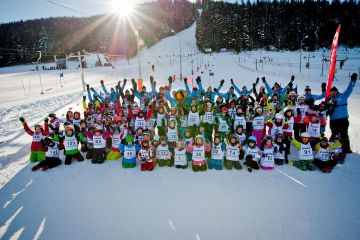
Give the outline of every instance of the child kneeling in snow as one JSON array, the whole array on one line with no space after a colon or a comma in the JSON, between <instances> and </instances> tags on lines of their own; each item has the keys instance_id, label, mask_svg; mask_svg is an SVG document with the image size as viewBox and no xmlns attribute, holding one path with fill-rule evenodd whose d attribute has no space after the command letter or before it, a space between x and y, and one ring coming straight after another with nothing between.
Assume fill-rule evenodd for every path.
<instances>
[{"instance_id":1,"label":"child kneeling in snow","mask_svg":"<svg viewBox=\"0 0 360 240\"><path fill-rule=\"evenodd\" d=\"M344 164L344 163L346 156L346 152L345 154L342 150L342 146L340 143L340 145L334 148L330 149L330 152L332 159L336 159L336 161L340 164ZM329 144L331 145L338 142L342 143L341 142L340 137L337 135L330 137Z\"/></svg>"},{"instance_id":2,"label":"child kneeling in snow","mask_svg":"<svg viewBox=\"0 0 360 240\"><path fill-rule=\"evenodd\" d=\"M167 137L163 136L161 136L160 139L160 143L156 149L156 158L159 165L161 167L167 166L172 167L174 163L172 159L172 155L167 142Z\"/></svg>"},{"instance_id":3,"label":"child kneeling in snow","mask_svg":"<svg viewBox=\"0 0 360 240\"><path fill-rule=\"evenodd\" d=\"M211 156L211 158L208 165L208 168L211 169L215 168L217 170L222 170L223 168L223 162L225 153L226 145L224 142L221 142L221 138L219 135L215 135L214 137L214 141L212 145Z\"/></svg>"},{"instance_id":4,"label":"child kneeling in snow","mask_svg":"<svg viewBox=\"0 0 360 240\"><path fill-rule=\"evenodd\" d=\"M211 150L211 146L209 143L205 143L203 138L200 134L195 137L195 142L188 145L186 150L188 151L186 152L192 153L191 160L192 158L192 168L194 172L202 171L206 171L207 167L205 155L205 152L210 152Z\"/></svg>"},{"instance_id":5,"label":"child kneeling in snow","mask_svg":"<svg viewBox=\"0 0 360 240\"><path fill-rule=\"evenodd\" d=\"M242 149L241 150L241 145L235 135L233 135L230 137L230 141L226 144L226 151L224 163L224 167L228 170L232 170L233 167L238 170L242 170L242 166L240 162L240 158L243 159L244 153Z\"/></svg>"},{"instance_id":6,"label":"child kneeling in snow","mask_svg":"<svg viewBox=\"0 0 360 240\"><path fill-rule=\"evenodd\" d=\"M83 138L84 137L82 133L75 133L73 125L69 124L68 123L65 127L65 133L64 131L63 141L65 152L65 165L69 165L72 163L72 159L75 158L79 161L83 161L85 159L84 158L81 154L78 149L78 145L79 143ZM54 134L54 139L56 142L59 138L58 134Z\"/></svg>"},{"instance_id":7,"label":"child kneeling in snow","mask_svg":"<svg viewBox=\"0 0 360 240\"><path fill-rule=\"evenodd\" d=\"M99 163L97 164L101 164L105 161L106 153L106 140L110 137L111 133L112 132L107 132L103 133L103 129L102 128L98 128L94 130L94 134L92 134L84 129L82 131L84 135L88 138L92 139L93 143L92 158L92 163L94 164Z\"/></svg>"},{"instance_id":8,"label":"child kneeling in snow","mask_svg":"<svg viewBox=\"0 0 360 240\"><path fill-rule=\"evenodd\" d=\"M141 162L141 171L153 171L154 167L155 167L156 161L154 161L152 155L152 151L150 147L149 139L148 137L144 137L141 144L141 148L139 152L138 153L138 158Z\"/></svg>"},{"instance_id":9,"label":"child kneeling in snow","mask_svg":"<svg viewBox=\"0 0 360 240\"><path fill-rule=\"evenodd\" d=\"M122 166L124 168L134 168L136 165L136 157L137 153L140 149L140 146L135 144L134 145L134 140L132 136L127 136L125 139L125 144L120 143L119 147L120 153L121 151L123 155Z\"/></svg>"},{"instance_id":10,"label":"child kneeling in snow","mask_svg":"<svg viewBox=\"0 0 360 240\"><path fill-rule=\"evenodd\" d=\"M315 155L314 164L318 166L318 168L324 172L325 173L330 173L337 164L338 162L336 158L332 158L331 155L330 151L341 146L341 143L338 141L330 145L327 138L323 137L320 142L315 145L315 151L314 149Z\"/></svg>"},{"instance_id":11,"label":"child kneeling in snow","mask_svg":"<svg viewBox=\"0 0 360 240\"><path fill-rule=\"evenodd\" d=\"M247 145L243 148L245 153L245 164L247 167L249 172L252 172L252 169L259 170L259 168L258 161L260 160L259 149L257 146L257 140L255 136L250 136L247 141Z\"/></svg>"},{"instance_id":12,"label":"child kneeling in snow","mask_svg":"<svg viewBox=\"0 0 360 240\"><path fill-rule=\"evenodd\" d=\"M283 165L284 163L287 159L287 154L286 143L284 143L284 139L285 139L284 135L281 133L277 133L274 140L274 152L275 164L278 165Z\"/></svg>"},{"instance_id":13,"label":"child kneeling in snow","mask_svg":"<svg viewBox=\"0 0 360 240\"><path fill-rule=\"evenodd\" d=\"M184 142L180 140L179 140L175 149L174 150L174 163L176 167L177 168L186 169L188 165L187 160L186 152L186 148L184 146Z\"/></svg>"},{"instance_id":14,"label":"child kneeling in snow","mask_svg":"<svg viewBox=\"0 0 360 240\"><path fill-rule=\"evenodd\" d=\"M112 140L112 145L111 149L107 155L106 158L106 160L112 160L112 161L116 160L122 156L118 148L121 142L121 136L120 129L118 126L114 126L113 128L113 132L111 136Z\"/></svg>"},{"instance_id":15,"label":"child kneeling in snow","mask_svg":"<svg viewBox=\"0 0 360 240\"><path fill-rule=\"evenodd\" d=\"M274 157L274 150L273 141L271 136L266 136L263 141L261 148L261 154L260 165L261 169L266 170L270 170L274 169L275 164Z\"/></svg>"},{"instance_id":16,"label":"child kneeling in snow","mask_svg":"<svg viewBox=\"0 0 360 240\"><path fill-rule=\"evenodd\" d=\"M310 142L310 134L306 132L302 132L304 133L301 133L300 138L301 141L297 141L296 139L292 139L292 141L295 147L298 151L299 156L299 160L295 161L292 162L292 165L304 171L308 170L313 171L316 169L316 165L313 162L314 159L313 152Z\"/></svg>"},{"instance_id":17,"label":"child kneeling in snow","mask_svg":"<svg viewBox=\"0 0 360 240\"><path fill-rule=\"evenodd\" d=\"M41 144L45 147L47 148L46 157L46 159L42 161L38 164L32 167L32 171L36 171L36 170L40 169L43 171L59 166L62 162L59 157L59 150L63 149L63 145L58 143L54 142L52 138L46 137L47 138L41 140Z\"/></svg>"}]
</instances>

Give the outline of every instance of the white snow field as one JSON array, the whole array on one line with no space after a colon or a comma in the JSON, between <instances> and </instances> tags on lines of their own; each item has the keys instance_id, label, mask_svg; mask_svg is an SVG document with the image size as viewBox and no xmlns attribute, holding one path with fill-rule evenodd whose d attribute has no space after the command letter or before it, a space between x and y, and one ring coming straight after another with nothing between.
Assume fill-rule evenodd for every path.
<instances>
[{"instance_id":1,"label":"white snow field","mask_svg":"<svg viewBox=\"0 0 360 240\"><path fill-rule=\"evenodd\" d=\"M41 94L38 72L28 71L35 66L24 65L0 69L0 239L193 239L197 240L216 239L335 239L360 239L360 154L360 114L358 110L360 103L360 88L356 86L349 100L351 146L354 153L348 156L344 165L337 166L331 174L324 174L319 171L303 172L291 166L281 166L272 171L219 171L209 170L204 173L193 173L190 168L183 170L172 168L157 168L152 172L141 172L139 168L123 169L119 161L107 162L102 165L92 165L89 161L75 162L69 166L64 165L46 172L32 172L28 160L31 138L25 134L18 118L23 115L31 125L42 121L51 111L62 117L69 108L81 110L82 89L79 69L64 70L64 81L60 84L58 71L41 71L44 94ZM245 83L249 89L256 78L265 76L271 85L276 81L285 86L294 73L300 93L307 84L312 88L314 93L320 93L321 82L326 81L328 68L324 66L324 76L321 76L321 52L304 52L302 56L310 57L310 69L305 68L306 58L300 75L299 70L299 52L268 52L259 50L239 54L225 53L208 55L200 54L193 57L183 57L183 75L191 78L191 66L201 65L199 73L195 73L194 77L201 74L205 88L209 85L209 68L216 74L210 81L216 88L222 78L226 80L222 93L231 85L229 79L233 78L240 87ZM175 74L179 76L179 51L180 39L184 55L197 52L195 40L195 25L171 37L164 39L151 48L141 50L142 74L149 88L148 76L153 75L159 85L166 85L168 76ZM109 88L119 80L138 77L138 58L129 61L119 61L115 68L94 68L84 69L85 81L99 90L101 78ZM349 82L349 74L357 71L360 64L359 49L339 48L338 59L349 57L342 70L338 69L334 84L343 92ZM273 58L271 63L265 61L255 69L255 62L265 58ZM174 89L183 88L183 82L177 79L174 84ZM155 64L155 71L151 71L151 64ZM326 49L325 55L328 59L330 53ZM211 65L206 70L204 63Z\"/></svg>"}]
</instances>

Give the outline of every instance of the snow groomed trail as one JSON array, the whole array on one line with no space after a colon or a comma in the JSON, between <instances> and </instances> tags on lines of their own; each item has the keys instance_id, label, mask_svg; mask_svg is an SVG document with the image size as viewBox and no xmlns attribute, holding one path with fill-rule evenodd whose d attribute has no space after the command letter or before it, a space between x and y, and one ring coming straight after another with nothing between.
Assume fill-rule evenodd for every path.
<instances>
[{"instance_id":1,"label":"snow groomed trail","mask_svg":"<svg viewBox=\"0 0 360 240\"><path fill-rule=\"evenodd\" d=\"M360 113L356 110L360 103L360 91L357 85L349 101L350 123L349 132L354 153L349 155L344 165L337 166L330 175L319 172L302 172L290 166L281 166L272 171L259 171L251 173L244 171L208 171L204 173L193 173L190 168L183 170L172 168L157 168L152 172L141 172L139 168L123 170L119 161L94 166L88 161L60 167L46 172L32 172L27 164L31 138L23 132L18 118L23 115L31 125L42 121L48 113L55 111L61 117L68 109L81 110L82 90L79 69L64 70L65 84L60 88L58 71L42 71L42 77L45 95L40 95L38 72L29 72L29 65L0 69L0 100L2 104L0 108L0 186L0 239L201 239L360 239L360 233L360 165L359 161L360 145ZM201 75L205 88L209 83L216 88L222 78L226 80L223 91L227 90L230 85L229 79L233 78L240 87L244 84L250 88L256 77L266 76L271 85L276 81L285 85L294 73L300 93L307 84L312 88L314 93L320 93L320 83L326 80L327 71L321 76L321 52L310 53L311 68L298 72L299 52L268 52L259 50L238 54L226 53L183 57L183 75L191 77L191 66L201 65L200 70L194 76ZM183 54L196 53L195 25L171 37L164 39L151 48L141 50L142 72L147 87L149 76L153 75L159 85L167 85L167 76L175 74L179 76L179 53L180 39ZM121 61L113 68L90 68L84 70L86 82L99 89L99 82L102 78L108 87L125 78L138 78L137 57L129 62ZM336 75L338 80L334 84L342 91L347 86L350 72L356 72L360 62L358 48L347 51L340 49L339 54L347 55L350 59ZM183 82L176 80L173 88L183 88ZM255 67L254 62L264 58L264 63ZM209 78L209 68L215 74L215 78ZM155 64L155 72L151 70L151 64ZM272 58L272 62L266 60Z\"/></svg>"}]
</instances>

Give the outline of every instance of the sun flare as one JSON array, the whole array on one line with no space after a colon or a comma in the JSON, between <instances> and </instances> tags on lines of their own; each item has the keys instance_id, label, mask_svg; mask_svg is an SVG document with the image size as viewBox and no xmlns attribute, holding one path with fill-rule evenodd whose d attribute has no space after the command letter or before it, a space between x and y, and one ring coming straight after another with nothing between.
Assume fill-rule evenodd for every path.
<instances>
[{"instance_id":1,"label":"sun flare","mask_svg":"<svg viewBox=\"0 0 360 240\"><path fill-rule=\"evenodd\" d=\"M128 0L112 0L111 6L113 12L122 17L125 17L130 15L133 13L135 6L135 5L134 1Z\"/></svg>"}]
</instances>

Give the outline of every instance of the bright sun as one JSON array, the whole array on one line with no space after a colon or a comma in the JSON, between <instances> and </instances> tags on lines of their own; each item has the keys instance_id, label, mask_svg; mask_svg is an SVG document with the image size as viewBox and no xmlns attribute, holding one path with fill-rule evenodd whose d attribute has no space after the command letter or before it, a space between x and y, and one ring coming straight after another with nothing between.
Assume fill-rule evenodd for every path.
<instances>
[{"instance_id":1,"label":"bright sun","mask_svg":"<svg viewBox=\"0 0 360 240\"><path fill-rule=\"evenodd\" d=\"M130 0L112 0L112 5L111 3L112 11L120 16L126 17L127 16L131 15L131 14L133 11L135 6L134 1Z\"/></svg>"}]
</instances>

